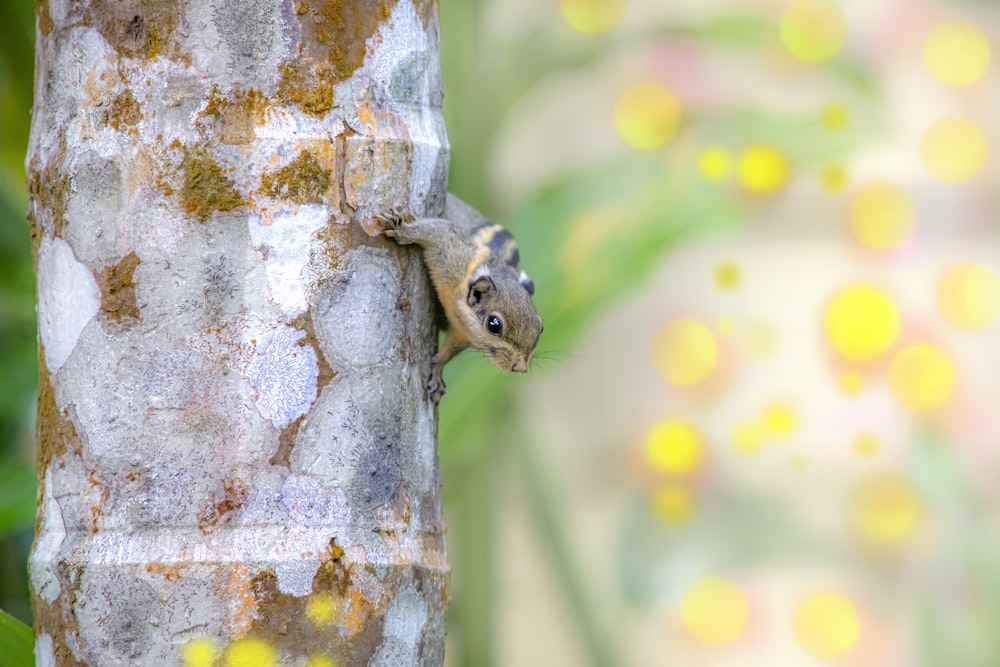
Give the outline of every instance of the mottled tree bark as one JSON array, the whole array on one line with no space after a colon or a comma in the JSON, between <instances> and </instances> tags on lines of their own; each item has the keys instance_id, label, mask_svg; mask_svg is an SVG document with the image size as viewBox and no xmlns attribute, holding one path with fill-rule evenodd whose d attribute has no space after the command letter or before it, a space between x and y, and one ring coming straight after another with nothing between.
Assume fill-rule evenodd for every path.
<instances>
[{"instance_id":1,"label":"mottled tree bark","mask_svg":"<svg viewBox=\"0 0 1000 667\"><path fill-rule=\"evenodd\" d=\"M448 580L436 458L436 416L423 390L435 344L433 296L417 253L380 238L376 214L395 208L435 216L443 207L449 149L440 112L437 7L433 0L42 0L38 5L35 101L27 166L38 274L40 350L38 533L30 559L38 664L140 665L440 665L443 659Z\"/></svg>"}]
</instances>

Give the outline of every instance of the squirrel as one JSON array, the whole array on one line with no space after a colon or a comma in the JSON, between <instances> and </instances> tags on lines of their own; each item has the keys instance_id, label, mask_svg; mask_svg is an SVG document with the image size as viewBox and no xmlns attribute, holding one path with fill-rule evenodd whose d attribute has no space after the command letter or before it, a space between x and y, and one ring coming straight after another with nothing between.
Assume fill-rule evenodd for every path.
<instances>
[{"instance_id":1,"label":"squirrel","mask_svg":"<svg viewBox=\"0 0 1000 667\"><path fill-rule=\"evenodd\" d=\"M378 216L385 226L384 234L400 245L416 244L421 247L424 261L447 320L447 333L442 347L432 359L432 367L427 389L431 401L436 406L445 392L442 370L446 363L464 349L471 347L483 353L503 371L526 373L543 327L532 300L535 285L519 267L519 250L511 232L486 218L474 208L448 193L443 218L420 218L406 223L398 212Z\"/></svg>"}]
</instances>

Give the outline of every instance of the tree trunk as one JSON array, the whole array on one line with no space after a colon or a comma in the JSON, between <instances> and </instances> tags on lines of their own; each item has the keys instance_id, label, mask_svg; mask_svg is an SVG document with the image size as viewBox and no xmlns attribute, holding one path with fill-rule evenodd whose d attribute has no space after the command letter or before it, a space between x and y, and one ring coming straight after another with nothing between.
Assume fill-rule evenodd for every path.
<instances>
[{"instance_id":1,"label":"tree trunk","mask_svg":"<svg viewBox=\"0 0 1000 667\"><path fill-rule=\"evenodd\" d=\"M96 0L72 2L38 1L35 100L27 165L38 276L40 352L38 525L30 565L39 665L441 665L443 658L449 568L445 554L436 453L436 415L423 390L436 343L432 292L416 251L379 239L376 214L394 208L434 216L443 208L449 150L440 111L437 10L434 0Z\"/></svg>"}]
</instances>

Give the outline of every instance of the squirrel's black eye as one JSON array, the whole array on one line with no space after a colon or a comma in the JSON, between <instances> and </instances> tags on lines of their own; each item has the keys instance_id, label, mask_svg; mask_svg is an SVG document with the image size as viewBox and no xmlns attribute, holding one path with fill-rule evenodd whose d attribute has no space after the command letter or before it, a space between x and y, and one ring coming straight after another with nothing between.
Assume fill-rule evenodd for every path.
<instances>
[{"instance_id":1,"label":"squirrel's black eye","mask_svg":"<svg viewBox=\"0 0 1000 667\"><path fill-rule=\"evenodd\" d=\"M492 315L487 318L485 325L488 332L493 335L497 336L501 336L503 327L502 322L499 317L495 315Z\"/></svg>"}]
</instances>

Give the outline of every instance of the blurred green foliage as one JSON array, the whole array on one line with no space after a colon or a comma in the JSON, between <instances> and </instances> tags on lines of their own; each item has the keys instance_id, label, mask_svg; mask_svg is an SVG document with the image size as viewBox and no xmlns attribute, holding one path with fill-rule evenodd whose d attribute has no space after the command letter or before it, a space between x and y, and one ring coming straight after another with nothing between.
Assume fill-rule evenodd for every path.
<instances>
[{"instance_id":1,"label":"blurred green foliage","mask_svg":"<svg viewBox=\"0 0 1000 667\"><path fill-rule=\"evenodd\" d=\"M441 9L446 121L452 146L451 190L507 226L518 238L523 265L536 283L535 301L546 326L538 349L568 355L591 319L611 302L633 292L671 250L687 238L736 229L750 218L754 205L725 187L698 177L691 154L667 149L646 154L624 153L618 159L580 167L562 174L514 206L495 200L484 166L490 160L481 153L493 146L510 110L553 71L586 69L628 43L683 39L740 52L748 60L760 59L778 41L776 25L751 16L724 18L704 26L651 25L641 34L595 38L579 49L555 49L562 24L547 25L497 49L476 47L489 41L482 31L485 1L445 3ZM597 601L588 593L570 537L565 532L564 509L548 486L552 476L534 453L545 445L531 440L516 398L517 383L474 355L463 355L445 371L450 390L441 405L439 443L448 524L458 526L448 540L455 584L448 625L461 653L455 664L487 666L495 661L492 635L496 552L502 550L492 529L506 502L490 470L511 469L519 476L538 529L538 538L551 562L589 664L617 665L615 642L596 614ZM783 152L797 172L816 171L862 144L875 129L859 124L837 134L822 131L819 110L791 116L754 108L730 108L716 114L689 114L680 133L723 145L769 144ZM842 58L816 74L829 80L830 89L872 106L875 86L861 67ZM648 517L630 525L634 541L620 548L631 556L623 561L623 569L639 568L624 579L626 588L649 572L650 563L641 563L643 543L663 530ZM720 561L746 545L714 532ZM759 545L762 553L773 553L780 545ZM662 538L655 545L657 555L664 554Z\"/></svg>"},{"instance_id":2,"label":"blurred green foliage","mask_svg":"<svg viewBox=\"0 0 1000 667\"><path fill-rule=\"evenodd\" d=\"M30 626L0 610L0 662L5 665L21 667L34 664L33 647L33 634Z\"/></svg>"},{"instance_id":3,"label":"blurred green foliage","mask_svg":"<svg viewBox=\"0 0 1000 667\"><path fill-rule=\"evenodd\" d=\"M26 199L23 162L27 144L32 95L34 19L32 3L19 1L0 4L0 21L4 26L4 37L0 42L0 607L24 621L30 621L26 564L34 524L35 488L32 441L37 374L34 279L28 223L25 218ZM0 655L6 655L5 631L12 627L0 616Z\"/></svg>"}]
</instances>

